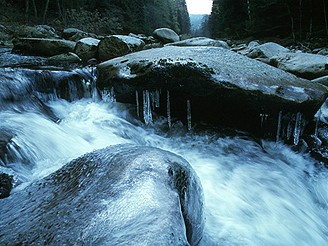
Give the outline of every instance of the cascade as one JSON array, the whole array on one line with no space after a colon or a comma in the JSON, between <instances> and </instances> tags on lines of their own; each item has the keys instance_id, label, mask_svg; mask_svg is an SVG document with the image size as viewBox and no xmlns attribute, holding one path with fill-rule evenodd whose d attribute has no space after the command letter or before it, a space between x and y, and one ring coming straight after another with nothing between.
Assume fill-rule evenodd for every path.
<instances>
[{"instance_id":1,"label":"cascade","mask_svg":"<svg viewBox=\"0 0 328 246\"><path fill-rule=\"evenodd\" d=\"M191 114L191 103L189 99L187 101L187 127L188 131L190 131L192 127Z\"/></svg>"},{"instance_id":2,"label":"cascade","mask_svg":"<svg viewBox=\"0 0 328 246\"><path fill-rule=\"evenodd\" d=\"M143 115L145 124L148 125L152 124L152 118L151 105L150 94L148 90L144 90L146 91L143 91Z\"/></svg>"},{"instance_id":3,"label":"cascade","mask_svg":"<svg viewBox=\"0 0 328 246\"><path fill-rule=\"evenodd\" d=\"M276 142L279 142L280 138L281 126L282 112L281 110L278 114L277 130L276 137Z\"/></svg>"},{"instance_id":4,"label":"cascade","mask_svg":"<svg viewBox=\"0 0 328 246\"><path fill-rule=\"evenodd\" d=\"M167 91L167 103L166 101L167 109L167 119L168 127L171 128L171 115L170 100L170 93L171 92Z\"/></svg>"},{"instance_id":5,"label":"cascade","mask_svg":"<svg viewBox=\"0 0 328 246\"><path fill-rule=\"evenodd\" d=\"M136 105L136 112L138 117L140 117L140 112L139 99L139 95L137 90L135 91Z\"/></svg>"}]
</instances>

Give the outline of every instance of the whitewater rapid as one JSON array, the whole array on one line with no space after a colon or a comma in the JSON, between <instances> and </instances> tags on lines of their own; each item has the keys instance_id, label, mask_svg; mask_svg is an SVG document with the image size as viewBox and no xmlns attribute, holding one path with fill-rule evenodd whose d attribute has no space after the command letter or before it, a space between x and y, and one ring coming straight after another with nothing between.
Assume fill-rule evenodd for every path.
<instances>
[{"instance_id":1,"label":"whitewater rapid","mask_svg":"<svg viewBox=\"0 0 328 246\"><path fill-rule=\"evenodd\" d=\"M0 169L13 174L21 180L12 192L22 189L31 182L46 176L62 167L67 162L85 153L107 146L124 143L132 143L145 146L152 146L167 150L182 156L192 165L201 180L205 196L205 210L206 220L205 235L202 245L328 245L328 173L326 169L315 166L313 161L308 155L294 152L291 148L281 143L253 139L242 134L238 136L223 136L212 133L187 131L185 126L177 122L173 123L171 129L167 131L167 120L160 117L148 126L133 117L134 108L118 103L95 101L90 98L71 102L57 99L46 103L61 120L58 124L37 111L29 110L19 112L12 109L0 111L0 129L5 129L14 135L13 142L20 147L20 154L29 159L25 161L18 161Z\"/></svg>"}]
</instances>

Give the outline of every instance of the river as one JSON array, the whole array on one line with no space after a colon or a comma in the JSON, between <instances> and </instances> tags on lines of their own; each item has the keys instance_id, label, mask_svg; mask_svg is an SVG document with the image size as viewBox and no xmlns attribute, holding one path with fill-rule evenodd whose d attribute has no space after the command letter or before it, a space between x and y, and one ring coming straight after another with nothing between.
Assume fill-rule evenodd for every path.
<instances>
[{"instance_id":1,"label":"river","mask_svg":"<svg viewBox=\"0 0 328 246\"><path fill-rule=\"evenodd\" d=\"M152 146L167 150L182 156L192 165L201 180L205 196L205 212L206 218L205 235L202 245L328 245L328 171L318 165L307 154L297 153L282 143L254 139L244 134L225 136L208 131L187 131L185 126L178 122L172 122L171 130L167 130L167 120L162 117L155 118L153 124L146 125L134 117L134 107L93 97L70 102L54 98L46 103L61 120L56 123L32 107L22 110L14 106L0 111L0 128L12 133L15 137L11 141L11 148L17 151L17 161L4 167L0 165L0 170L15 175L17 182L13 192L17 192L33 181L38 180L59 169L66 163L83 154L106 146L124 143L132 143L145 146Z\"/></svg>"}]
</instances>

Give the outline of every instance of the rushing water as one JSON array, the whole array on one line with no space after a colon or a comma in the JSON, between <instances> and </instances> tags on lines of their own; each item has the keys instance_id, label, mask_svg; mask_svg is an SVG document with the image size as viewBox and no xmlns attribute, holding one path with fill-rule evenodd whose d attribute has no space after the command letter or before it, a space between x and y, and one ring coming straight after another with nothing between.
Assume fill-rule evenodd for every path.
<instances>
[{"instance_id":1,"label":"rushing water","mask_svg":"<svg viewBox=\"0 0 328 246\"><path fill-rule=\"evenodd\" d=\"M6 168L0 166L0 170L13 173L23 182L15 188L14 192L24 187L30 182L41 178L58 169L70 160L90 151L111 145L122 143L135 143L139 145L155 146L181 155L191 164L200 178L204 189L205 197L206 227L203 245L328 245L328 170L319 170L314 165L314 161L307 156L293 152L289 147L279 143L264 141L259 142L243 136L225 137L210 133L189 133L181 124L173 123L168 131L160 131L167 128L167 120L159 118L148 127L131 116L130 109L123 105L113 102L95 102L91 99L84 99L70 103L59 99L47 103L61 119L60 123L55 123L36 111L30 110L18 112L13 109L0 111L0 129L6 129L14 135L12 142L20 147L20 155L28 156L29 162L20 162L12 163Z\"/></svg>"}]
</instances>

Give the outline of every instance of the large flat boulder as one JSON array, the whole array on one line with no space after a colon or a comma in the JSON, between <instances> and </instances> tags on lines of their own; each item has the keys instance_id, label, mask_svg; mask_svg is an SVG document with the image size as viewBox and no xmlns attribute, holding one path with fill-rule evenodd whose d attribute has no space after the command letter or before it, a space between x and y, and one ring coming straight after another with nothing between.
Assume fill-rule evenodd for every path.
<instances>
[{"instance_id":1,"label":"large flat boulder","mask_svg":"<svg viewBox=\"0 0 328 246\"><path fill-rule=\"evenodd\" d=\"M41 38L19 38L13 40L13 52L32 55L37 55L44 56L48 57L57 55L70 52L73 52L76 44L75 42L66 40L59 39Z\"/></svg>"},{"instance_id":2,"label":"large flat boulder","mask_svg":"<svg viewBox=\"0 0 328 246\"><path fill-rule=\"evenodd\" d=\"M313 79L328 75L328 56L299 52L294 53L288 52L290 53L286 53L278 54L271 58L271 63L277 67L281 69L289 72L301 77L309 79Z\"/></svg>"},{"instance_id":3,"label":"large flat boulder","mask_svg":"<svg viewBox=\"0 0 328 246\"><path fill-rule=\"evenodd\" d=\"M186 119L186 102L188 99L191 106L192 121L201 121L234 127L258 133L263 126L265 122L269 131L276 132L279 112L290 113L296 117L297 112L301 112L304 119L311 119L315 113L324 101L327 95L327 90L324 86L315 84L263 63L240 55L226 49L213 47L178 47L168 46L163 48L143 51L107 61L98 65L98 71L99 75L97 83L101 90L106 87L114 87L118 101L136 103L135 92L159 90L164 94L161 98L163 107L158 110L166 115L166 101L165 90L170 91L171 107L171 115L180 119Z\"/></svg>"},{"instance_id":4,"label":"large flat boulder","mask_svg":"<svg viewBox=\"0 0 328 246\"><path fill-rule=\"evenodd\" d=\"M224 48L229 49L229 45L224 41L220 40L215 40L210 38L204 37L194 37L196 38L192 38L180 41L167 44L165 45L168 46L209 46L220 47Z\"/></svg>"},{"instance_id":5,"label":"large flat boulder","mask_svg":"<svg viewBox=\"0 0 328 246\"><path fill-rule=\"evenodd\" d=\"M3 245L122 245L197 245L202 238L204 225L203 210L203 195L199 179L188 163L182 158L171 153L154 148L129 145L118 145L90 153L74 160L53 174L29 186L21 191L14 192L10 197L0 200L0 211L1 215L0 228L0 240Z\"/></svg>"}]
</instances>

